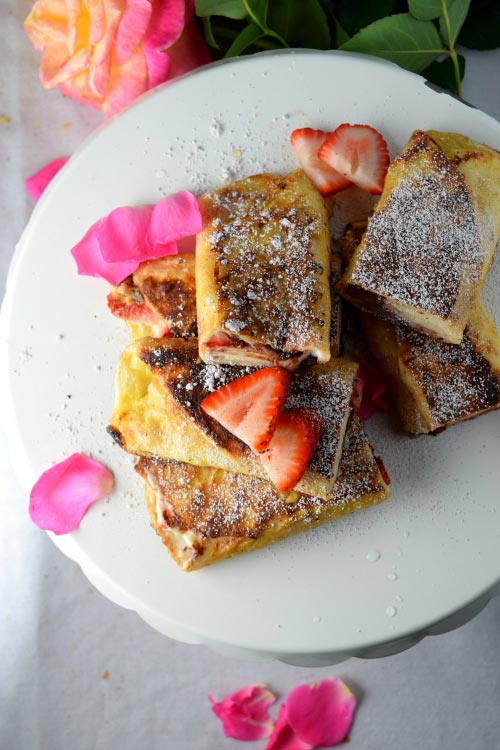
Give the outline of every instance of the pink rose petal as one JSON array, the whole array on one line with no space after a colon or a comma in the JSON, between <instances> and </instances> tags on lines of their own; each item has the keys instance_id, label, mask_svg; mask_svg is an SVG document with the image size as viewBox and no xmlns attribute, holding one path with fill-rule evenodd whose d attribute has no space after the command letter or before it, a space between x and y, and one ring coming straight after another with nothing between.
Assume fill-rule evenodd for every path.
<instances>
[{"instance_id":1,"label":"pink rose petal","mask_svg":"<svg viewBox=\"0 0 500 750\"><path fill-rule=\"evenodd\" d=\"M194 235L200 232L202 228L202 221L196 197L188 191L181 191L162 200L154 206L146 239L149 246L155 254L154 257L161 257L167 253L162 251L172 243L185 237Z\"/></svg>"},{"instance_id":2,"label":"pink rose petal","mask_svg":"<svg viewBox=\"0 0 500 750\"><path fill-rule=\"evenodd\" d=\"M111 492L114 482L113 474L100 463L82 454L77 453L44 471L31 490L29 512L32 520L40 529L53 531L56 535L68 533L76 529L90 505Z\"/></svg>"},{"instance_id":3,"label":"pink rose petal","mask_svg":"<svg viewBox=\"0 0 500 750\"><path fill-rule=\"evenodd\" d=\"M149 205L137 208L123 207L115 209L107 216L97 221L71 250L77 265L78 273L103 278L115 286L134 271L144 261L178 253L177 240L193 236L201 230L202 220L195 196L186 190L160 200L155 206Z\"/></svg>"},{"instance_id":4,"label":"pink rose petal","mask_svg":"<svg viewBox=\"0 0 500 750\"><path fill-rule=\"evenodd\" d=\"M270 736L272 730L273 722L267 713L269 706L273 704L276 698L264 685L257 684L247 686L237 691L218 703L209 695L209 699L212 703L212 710L218 717L222 723L225 736L244 741L256 740Z\"/></svg>"},{"instance_id":5,"label":"pink rose petal","mask_svg":"<svg viewBox=\"0 0 500 750\"><path fill-rule=\"evenodd\" d=\"M68 158L58 158L49 163L35 174L25 180L25 188L28 194L33 200L38 201L45 189L54 177L68 161Z\"/></svg>"},{"instance_id":6,"label":"pink rose petal","mask_svg":"<svg viewBox=\"0 0 500 750\"><path fill-rule=\"evenodd\" d=\"M266 746L266 750L312 750L312 745L302 740L296 733L288 721L287 710L286 704L282 704L274 730Z\"/></svg>"},{"instance_id":7,"label":"pink rose petal","mask_svg":"<svg viewBox=\"0 0 500 750\"><path fill-rule=\"evenodd\" d=\"M286 700L286 713L288 722L299 738L304 742L309 743L310 747L328 747L336 745L343 741L347 735L351 725L356 704L355 697L346 685L339 678L332 678L310 685L301 685L290 692Z\"/></svg>"}]
</instances>

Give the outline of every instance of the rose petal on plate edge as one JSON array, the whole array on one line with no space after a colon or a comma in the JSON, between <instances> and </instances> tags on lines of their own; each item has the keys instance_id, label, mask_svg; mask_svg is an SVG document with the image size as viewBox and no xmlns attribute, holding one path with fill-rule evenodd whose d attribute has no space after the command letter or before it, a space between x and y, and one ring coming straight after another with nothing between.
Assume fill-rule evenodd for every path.
<instances>
[{"instance_id":1,"label":"rose petal on plate edge","mask_svg":"<svg viewBox=\"0 0 500 750\"><path fill-rule=\"evenodd\" d=\"M25 180L25 188L28 194L34 201L38 201L41 196L48 185L55 176L70 159L66 157L62 157L54 160L49 163L37 172Z\"/></svg>"},{"instance_id":2,"label":"rose petal on plate edge","mask_svg":"<svg viewBox=\"0 0 500 750\"><path fill-rule=\"evenodd\" d=\"M118 207L92 225L81 240L72 248L71 252L76 262L79 274L99 277L116 286L129 275L144 261L178 253L177 241L197 234L201 229L201 216L195 196L187 191L180 192L162 199L157 204L138 207Z\"/></svg>"},{"instance_id":3,"label":"rose petal on plate edge","mask_svg":"<svg viewBox=\"0 0 500 750\"><path fill-rule=\"evenodd\" d=\"M90 506L95 502L110 493L114 484L113 474L102 464L80 453L75 453L44 471L31 490L30 497L29 513L32 520L39 528L51 531L58 535L68 533L76 529Z\"/></svg>"}]
</instances>

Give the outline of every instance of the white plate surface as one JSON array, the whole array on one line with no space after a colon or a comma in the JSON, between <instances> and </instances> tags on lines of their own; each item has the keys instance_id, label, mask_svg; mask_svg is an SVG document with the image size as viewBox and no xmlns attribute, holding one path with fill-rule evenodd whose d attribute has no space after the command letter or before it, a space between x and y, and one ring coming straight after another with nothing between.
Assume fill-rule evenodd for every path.
<instances>
[{"instance_id":1,"label":"white plate surface","mask_svg":"<svg viewBox=\"0 0 500 750\"><path fill-rule=\"evenodd\" d=\"M382 455L392 479L392 500L278 545L190 575L179 571L150 527L141 486L129 460L104 431L113 406L113 379L117 359L128 338L122 324L107 313L105 282L77 275L69 251L93 222L116 206L156 201L162 195L181 189L200 191L258 171L288 171L296 166L287 141L292 129L303 126L332 129L342 122L367 122L385 134L393 155L404 145L414 127L458 131L500 149L500 125L490 117L426 86L423 80L389 64L353 54L302 52L255 56L207 67L146 97L85 143L39 202L14 258L2 317L4 414L14 465L27 494L39 473L75 450L93 455L112 468L118 483L109 502L96 503L73 534L54 540L66 554L78 561L95 585L112 599L135 610L162 632L187 641L202 642L237 653L252 652L295 661L333 660L351 654L375 654L377 644L420 637L430 626L485 596L500 579L500 411L450 429L438 436L413 439L395 436L384 416L371 419L367 430L378 454ZM484 294L488 310L500 328L500 262L491 271Z\"/></svg>"}]
</instances>

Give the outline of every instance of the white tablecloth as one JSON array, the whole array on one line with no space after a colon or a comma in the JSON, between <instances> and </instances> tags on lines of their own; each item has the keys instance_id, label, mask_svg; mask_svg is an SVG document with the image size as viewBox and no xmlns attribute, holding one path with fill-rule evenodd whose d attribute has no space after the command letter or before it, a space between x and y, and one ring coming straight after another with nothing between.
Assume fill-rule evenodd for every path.
<instances>
[{"instance_id":1,"label":"white tablecloth","mask_svg":"<svg viewBox=\"0 0 500 750\"><path fill-rule=\"evenodd\" d=\"M339 666L319 669L296 668L277 663L247 663L217 655L202 647L180 644L159 635L142 622L136 614L116 607L93 589L75 564L64 557L44 534L32 525L27 514L27 500L14 478L8 460L5 437L0 434L0 484L2 515L0 536L0 750L171 750L219 750L246 746L223 737L217 718L211 713L207 694L220 697L250 682L266 682L283 697L293 685L334 675L343 677L361 699L351 735L351 750L414 750L421 748L449 750L498 750L500 746L500 600L494 600L479 616L456 632L426 640L409 651L383 660L367 661L353 659ZM1 44L0 49L0 279L2 288L12 252L33 207L24 190L23 179L57 156L68 155L101 120L100 114L39 86L37 75L37 58L21 29L29 6L2 0L0 7ZM468 67L463 96L500 120L500 51L485 53L467 52ZM262 742L246 744L249 748L265 746Z\"/></svg>"}]
</instances>

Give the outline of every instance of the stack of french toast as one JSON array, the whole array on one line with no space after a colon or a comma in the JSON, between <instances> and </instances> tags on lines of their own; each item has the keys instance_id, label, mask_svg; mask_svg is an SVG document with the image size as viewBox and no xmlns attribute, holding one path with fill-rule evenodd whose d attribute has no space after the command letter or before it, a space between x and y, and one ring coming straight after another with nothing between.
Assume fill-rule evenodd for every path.
<instances>
[{"instance_id":1,"label":"stack of french toast","mask_svg":"<svg viewBox=\"0 0 500 750\"><path fill-rule=\"evenodd\" d=\"M254 175L203 195L199 201L203 222L195 252L148 261L110 293L108 303L113 313L127 320L133 341L121 355L116 378L116 400L108 431L124 450L138 457L135 469L144 479L152 524L180 568L188 571L259 548L388 498L388 476L367 442L359 416L360 386L358 363L344 355L341 296L356 307L359 327L350 350L372 358L385 376L404 429L413 434L436 432L455 422L500 407L500 342L478 296L500 235L500 153L460 136L418 130L389 168L381 198L368 220L349 225L338 247L332 242L330 226L336 198L325 200L302 169L287 175Z\"/></svg>"},{"instance_id":2,"label":"stack of french toast","mask_svg":"<svg viewBox=\"0 0 500 750\"><path fill-rule=\"evenodd\" d=\"M404 431L414 435L436 433L455 423L466 420L500 407L500 340L481 300L480 291L493 260L500 234L500 153L461 135L434 131L416 131L403 151L390 165L381 197L369 221L350 224L341 242L342 257L347 268L336 290L359 309L359 323L369 352L384 375Z\"/></svg>"}]
</instances>

